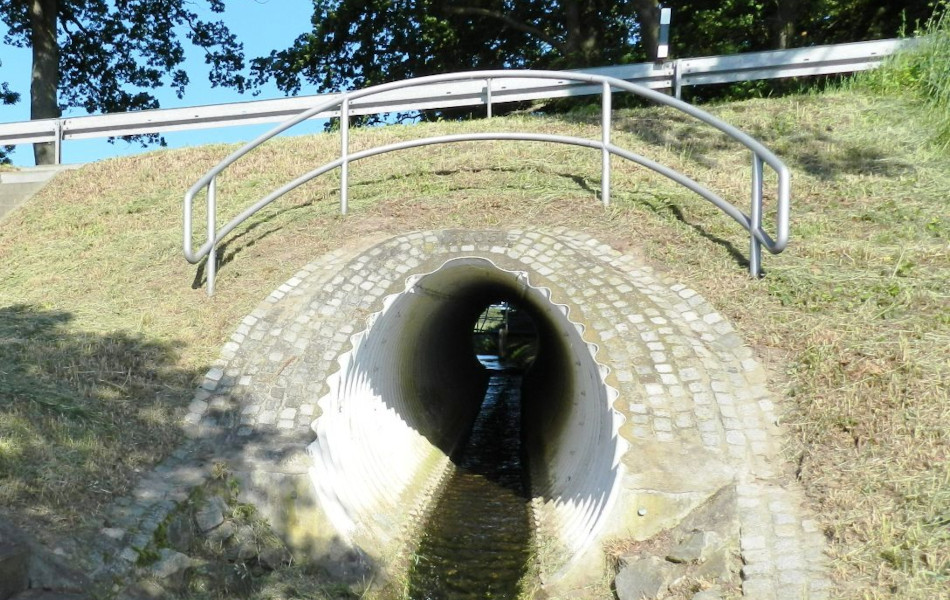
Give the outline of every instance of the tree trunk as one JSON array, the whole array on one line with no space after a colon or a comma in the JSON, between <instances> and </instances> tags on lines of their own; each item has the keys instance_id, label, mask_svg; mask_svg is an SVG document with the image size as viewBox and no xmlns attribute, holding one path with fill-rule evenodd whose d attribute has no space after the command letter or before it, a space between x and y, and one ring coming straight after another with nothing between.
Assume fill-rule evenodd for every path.
<instances>
[{"instance_id":1,"label":"tree trunk","mask_svg":"<svg viewBox=\"0 0 950 600\"><path fill-rule=\"evenodd\" d=\"M640 31L640 41L646 54L647 60L652 61L657 60L657 51L659 40L659 30L660 10L658 0L633 0L634 9L636 13Z\"/></svg>"},{"instance_id":2,"label":"tree trunk","mask_svg":"<svg viewBox=\"0 0 950 600\"><path fill-rule=\"evenodd\" d=\"M580 8L577 0L566 0L562 3L565 12L566 38L566 49L564 58L568 67L577 67L578 58L580 54L581 24Z\"/></svg>"},{"instance_id":3,"label":"tree trunk","mask_svg":"<svg viewBox=\"0 0 950 600\"><path fill-rule=\"evenodd\" d=\"M800 4L800 0L776 0L776 11L774 16L771 20L772 45L773 49L787 49L793 37L795 28L795 23L799 15Z\"/></svg>"},{"instance_id":4,"label":"tree trunk","mask_svg":"<svg viewBox=\"0 0 950 600\"><path fill-rule=\"evenodd\" d=\"M563 0L562 4L564 11L567 36L566 41L565 64L566 68L580 68L593 66L599 64L602 53L602 49L598 46L598 38L600 22L597 9L592 0Z\"/></svg>"},{"instance_id":5,"label":"tree trunk","mask_svg":"<svg viewBox=\"0 0 950 600\"><path fill-rule=\"evenodd\" d=\"M57 95L59 80L59 51L57 41L57 28L58 0L28 0L33 58L31 85L31 119L56 118L60 116ZM51 142L33 144L36 165L56 163L55 145Z\"/></svg>"}]
</instances>

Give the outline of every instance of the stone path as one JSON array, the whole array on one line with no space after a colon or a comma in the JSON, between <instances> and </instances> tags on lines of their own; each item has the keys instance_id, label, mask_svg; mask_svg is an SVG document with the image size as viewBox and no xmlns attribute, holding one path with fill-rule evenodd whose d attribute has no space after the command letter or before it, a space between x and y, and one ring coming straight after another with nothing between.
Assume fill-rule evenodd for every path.
<instances>
[{"instance_id":1,"label":"stone path","mask_svg":"<svg viewBox=\"0 0 950 600\"><path fill-rule=\"evenodd\" d=\"M790 477L781 452L783 433L777 422L778 412L763 370L729 324L698 293L585 235L567 230L519 231L432 231L364 241L357 247L334 251L303 268L242 321L194 397L184 424L192 440L143 479L133 496L112 507L101 535L82 551L92 573L120 573L134 562L165 516L192 486L206 478L214 460L227 460L249 485L248 498L267 505L267 489L284 485L308 487L306 446L315 440L312 425L322 412L318 400L329 392L328 380L339 367L338 358L351 347L351 337L367 327L387 296L405 291L407 278L429 272L452 257L475 256L527 273L532 285L550 290L551 300L568 307L587 325L583 339L597 349L596 361L605 366L606 383L620 393L612 409L622 416L619 434L626 446L617 507L628 514L603 521L603 530L634 527L644 536L663 528L663 519L637 524L637 506L665 506L680 517L726 484L736 488L743 597L758 599L826 599L830 592L823 538L814 519L801 507L801 491ZM271 506L271 519L289 518Z\"/></svg>"}]
</instances>

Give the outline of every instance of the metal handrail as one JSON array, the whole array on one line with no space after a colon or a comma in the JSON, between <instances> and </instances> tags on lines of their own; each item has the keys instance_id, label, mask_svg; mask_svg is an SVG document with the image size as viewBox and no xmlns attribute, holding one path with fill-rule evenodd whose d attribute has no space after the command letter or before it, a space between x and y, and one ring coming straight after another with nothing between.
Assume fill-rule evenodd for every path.
<instances>
[{"instance_id":1,"label":"metal handrail","mask_svg":"<svg viewBox=\"0 0 950 600\"><path fill-rule=\"evenodd\" d=\"M761 246L776 255L787 246L789 225L790 173L784 163L759 141L731 125L692 105L642 86L604 75L558 71L495 70L437 75L379 85L338 95L305 111L246 144L225 158L198 180L184 195L184 256L193 265L205 257L209 297L214 291L217 244L243 222L262 208L297 187L337 167L341 169L341 213L346 214L348 207L348 164L357 160L399 150L437 144L485 140L511 140L561 143L598 149L602 151L601 200L608 207L610 196L610 156L616 155L646 167L682 185L714 204L750 233L749 271L755 278L761 274ZM395 143L353 153L349 152L349 116L360 108L360 99L399 89L451 82L484 81L486 113L492 112L492 88L499 79L564 79L577 83L600 85L602 97L601 140L557 135L522 133L485 133L438 136ZM629 92L659 104L673 107L712 126L748 148L752 154L752 188L750 214L746 214L733 205L682 173L611 143L611 97L613 88ZM340 117L341 150L340 157L316 168L275 190L243 211L220 229L216 225L216 177L233 163L266 141L319 113L339 108ZM763 168L767 163L778 175L777 204L774 239L762 228ZM207 188L207 240L196 252L192 246L192 209L195 196Z\"/></svg>"}]
</instances>

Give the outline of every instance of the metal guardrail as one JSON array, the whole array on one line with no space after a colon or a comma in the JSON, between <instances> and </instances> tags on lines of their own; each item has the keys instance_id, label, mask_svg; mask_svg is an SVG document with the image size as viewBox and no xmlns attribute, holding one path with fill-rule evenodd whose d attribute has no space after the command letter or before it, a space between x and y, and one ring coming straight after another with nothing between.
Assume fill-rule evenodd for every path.
<instances>
[{"instance_id":1,"label":"metal guardrail","mask_svg":"<svg viewBox=\"0 0 950 600\"><path fill-rule=\"evenodd\" d=\"M700 85L728 83L764 79L822 75L862 71L877 67L888 56L903 48L911 46L918 42L919 38L907 38L820 46L722 56L681 59L675 61L673 88L678 99L682 87Z\"/></svg>"},{"instance_id":2,"label":"metal guardrail","mask_svg":"<svg viewBox=\"0 0 950 600\"><path fill-rule=\"evenodd\" d=\"M64 140L127 136L188 130L282 122L317 104L340 98L341 94L322 94L278 99L169 109L160 109L0 124L0 145L46 142L57 142L57 163L60 159L59 143ZM424 89L399 90L354 104L351 108L351 115L367 115L474 106L593 94L599 93L598 87L572 85L564 78L554 81L512 81L488 91L476 82L431 86ZM664 64L643 63L584 71L596 74L608 74L655 89L670 88L673 83L671 66ZM339 118L339 110L329 109L312 115L311 119Z\"/></svg>"},{"instance_id":3,"label":"metal guardrail","mask_svg":"<svg viewBox=\"0 0 950 600\"><path fill-rule=\"evenodd\" d=\"M587 73L548 71L483 71L479 72L439 75L380 85L362 90L344 93L323 101L248 143L227 157L209 171L188 190L184 198L183 252L187 260L194 264L205 258L208 296L213 295L216 272L216 247L226 236L255 213L283 195L325 173L337 168L341 169L340 208L345 215L348 208L348 164L362 159L404 149L463 141L504 140L552 142L597 149L602 152L601 199L605 206L609 205L611 156L616 155L648 168L682 185L714 204L750 233L749 272L756 277L760 274L762 245L772 253L780 253L787 246L789 226L790 178L789 170L772 152L754 138L698 108L654 90L613 77ZM402 97L405 90L416 90L431 95L431 90L484 90L488 117L497 90L543 86L553 81L562 87L565 81L598 88L602 96L601 140L548 134L498 132L436 136L385 145L353 153L349 153L349 119L364 107L377 105L381 98ZM751 150L752 177L751 206L748 215L686 175L611 143L612 94L614 89L629 92L657 103L673 107L719 130ZM328 111L340 114L341 156L300 176L257 201L219 229L217 225L216 200L216 178L226 169L261 144L300 123ZM762 227L763 201L763 166L769 164L778 176L776 208L776 236L774 240ZM193 205L195 196L207 189L207 240L196 252L193 247Z\"/></svg>"},{"instance_id":4,"label":"metal guardrail","mask_svg":"<svg viewBox=\"0 0 950 600\"><path fill-rule=\"evenodd\" d=\"M902 40L885 40L733 55L681 59L656 63L644 63L583 70L578 72L613 77L654 89L672 89L679 99L682 87L762 79L853 72L876 67L887 55L916 42L915 38ZM125 136L243 125L280 122L315 105L339 97L338 94L321 95L171 109L162 109L0 124L0 146L54 141L58 163L62 141L95 138ZM394 92L353 105L351 114L358 115L471 106L600 93L599 87L572 84L556 81L511 82L492 90L489 99L486 89L475 84L453 88L439 87ZM335 118L339 112L330 110L312 115L313 119Z\"/></svg>"}]
</instances>

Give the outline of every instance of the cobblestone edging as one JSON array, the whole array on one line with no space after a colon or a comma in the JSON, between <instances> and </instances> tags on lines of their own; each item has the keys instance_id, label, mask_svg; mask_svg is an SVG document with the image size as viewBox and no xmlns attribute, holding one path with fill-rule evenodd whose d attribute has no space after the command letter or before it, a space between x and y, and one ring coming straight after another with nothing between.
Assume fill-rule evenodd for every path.
<instances>
[{"instance_id":1,"label":"cobblestone edging","mask_svg":"<svg viewBox=\"0 0 950 600\"><path fill-rule=\"evenodd\" d=\"M550 288L553 302L565 304L585 318L584 339L598 347L597 361L610 367L607 382L621 393L614 407L626 420L619 433L634 449L659 448L672 463L715 462L732 479L738 494L743 596L757 599L828 598L823 536L801 506L801 491L787 477L781 453L782 434L763 370L732 328L699 294L584 234L570 231L449 231L415 232L385 240L364 240L359 247L334 251L304 267L242 320L193 399L184 423L191 441L144 478L133 495L110 509L107 524L87 560L101 572L120 572L133 563L162 520L190 488L207 476L211 460L224 457L252 470L302 474L301 455L314 436L310 425L320 415L317 400L327 392L327 379L338 367L337 358L350 347L350 337L362 330L387 295L404 291L406 278L432 270L453 257L476 256L491 260L501 267L527 271L533 286ZM637 471L645 466L631 450L622 460L631 477L622 484L635 493Z\"/></svg>"}]
</instances>

